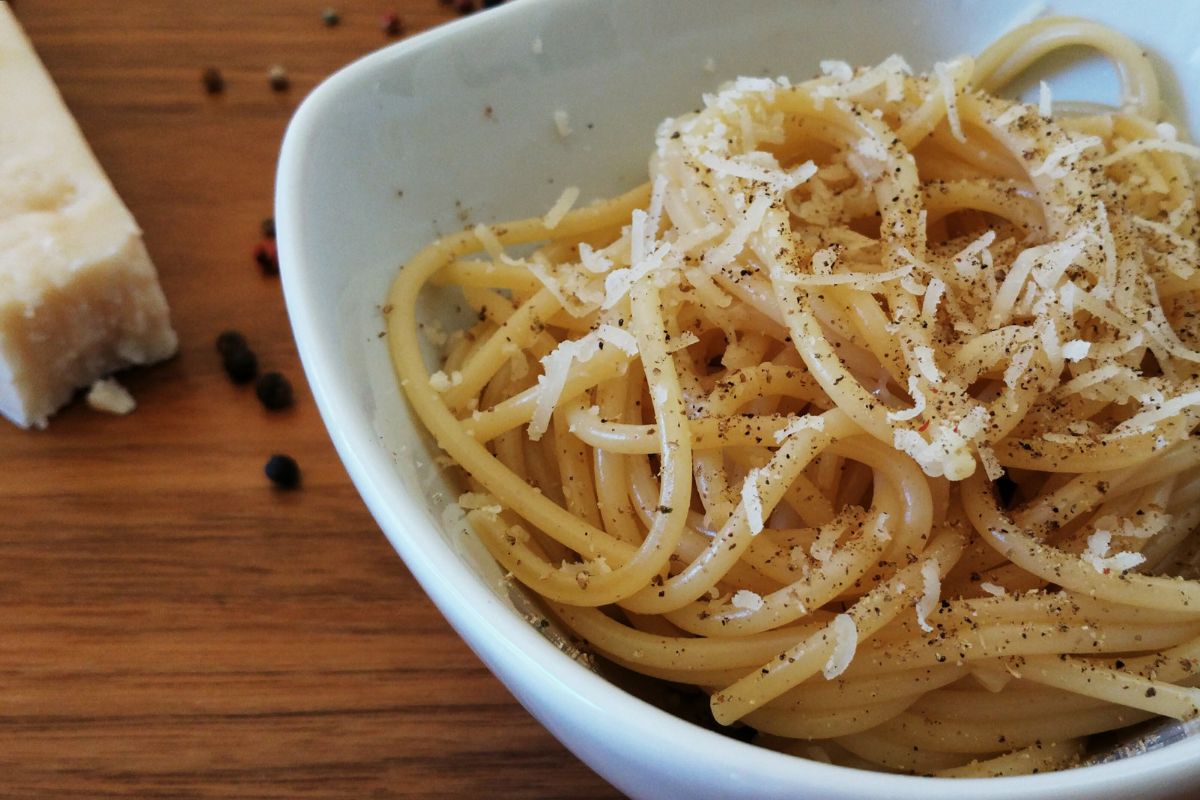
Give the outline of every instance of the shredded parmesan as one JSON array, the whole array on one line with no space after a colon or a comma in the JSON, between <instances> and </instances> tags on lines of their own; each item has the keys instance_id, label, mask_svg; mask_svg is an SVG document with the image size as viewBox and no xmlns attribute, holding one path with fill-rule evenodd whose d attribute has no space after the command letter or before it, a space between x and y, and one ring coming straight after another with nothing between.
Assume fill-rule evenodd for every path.
<instances>
[{"instance_id":1,"label":"shredded parmesan","mask_svg":"<svg viewBox=\"0 0 1200 800\"><path fill-rule=\"evenodd\" d=\"M600 351L604 343L608 343L630 355L637 354L636 340L630 333L610 324L605 324L578 340L561 342L551 353L541 359L544 372L538 379L539 392L528 428L528 435L531 440L538 441L548 428L551 418L563 391L573 362L586 362Z\"/></svg>"},{"instance_id":2,"label":"shredded parmesan","mask_svg":"<svg viewBox=\"0 0 1200 800\"><path fill-rule=\"evenodd\" d=\"M781 443L788 438L797 434L805 430L811 430L823 432L825 428L825 421L823 417L816 415L805 415L791 421L783 428L777 431L774 436L777 443Z\"/></svg>"},{"instance_id":3,"label":"shredded parmesan","mask_svg":"<svg viewBox=\"0 0 1200 800\"><path fill-rule=\"evenodd\" d=\"M947 119L953 137L960 142L966 142L957 108L956 98L958 90L953 76L950 71L951 66L940 62L934 65L934 73L940 87L947 114ZM960 61L953 64L956 70L961 68Z\"/></svg>"},{"instance_id":4,"label":"shredded parmesan","mask_svg":"<svg viewBox=\"0 0 1200 800\"><path fill-rule=\"evenodd\" d=\"M1098 136L1087 136L1058 146L1050 152L1043 163L1033 169L1030 174L1033 178L1044 175L1053 179L1059 179L1065 177L1070 169L1084 152L1090 148L1100 146L1104 143Z\"/></svg>"},{"instance_id":5,"label":"shredded parmesan","mask_svg":"<svg viewBox=\"0 0 1200 800\"><path fill-rule=\"evenodd\" d=\"M1139 565L1145 561L1145 556L1140 553L1121 551L1109 557L1108 553L1111 545L1112 533L1108 531L1098 530L1089 536L1087 543L1087 549L1082 555L1082 559L1091 565L1099 574L1107 574L1114 571L1122 573Z\"/></svg>"},{"instance_id":6,"label":"shredded parmesan","mask_svg":"<svg viewBox=\"0 0 1200 800\"><path fill-rule=\"evenodd\" d=\"M570 186L565 189L543 218L543 223L547 229L553 230L570 210L578 199L581 190L576 186Z\"/></svg>"},{"instance_id":7,"label":"shredded parmesan","mask_svg":"<svg viewBox=\"0 0 1200 800\"><path fill-rule=\"evenodd\" d=\"M888 411L886 416L888 420L893 422L910 420L922 414L926 406L926 398L920 387L920 380L915 376L910 376L908 380L908 391L913 400L914 404L912 408L895 411Z\"/></svg>"},{"instance_id":8,"label":"shredded parmesan","mask_svg":"<svg viewBox=\"0 0 1200 800\"><path fill-rule=\"evenodd\" d=\"M994 451L990 446L982 444L977 444L976 449L988 479L992 481L996 481L1004 475L1005 471Z\"/></svg>"},{"instance_id":9,"label":"shredded parmesan","mask_svg":"<svg viewBox=\"0 0 1200 800\"><path fill-rule=\"evenodd\" d=\"M923 580L923 591L921 596L915 604L915 611L918 624L922 630L928 633L933 631L933 627L927 623L927 619L936 609L940 600L941 584L938 562L933 558L924 562L921 569L921 573Z\"/></svg>"},{"instance_id":10,"label":"shredded parmesan","mask_svg":"<svg viewBox=\"0 0 1200 800\"><path fill-rule=\"evenodd\" d=\"M758 483L762 469L750 469L743 482L741 492L742 503L751 534L756 535L762 532L764 528L763 508Z\"/></svg>"},{"instance_id":11,"label":"shredded parmesan","mask_svg":"<svg viewBox=\"0 0 1200 800\"><path fill-rule=\"evenodd\" d=\"M558 109L553 112L553 118L554 124L560 138L566 138L571 135L572 131L569 114L566 110Z\"/></svg>"},{"instance_id":12,"label":"shredded parmesan","mask_svg":"<svg viewBox=\"0 0 1200 800\"><path fill-rule=\"evenodd\" d=\"M989 594L996 597L1000 597L1005 596L1006 592L1004 588L996 584L989 582L980 582L980 589Z\"/></svg>"},{"instance_id":13,"label":"shredded parmesan","mask_svg":"<svg viewBox=\"0 0 1200 800\"><path fill-rule=\"evenodd\" d=\"M853 619L849 614L841 613L834 618L828 629L834 640L833 650L821 671L825 680L832 680L838 677L848 668L853 659L858 641L858 632L857 627Z\"/></svg>"},{"instance_id":14,"label":"shredded parmesan","mask_svg":"<svg viewBox=\"0 0 1200 800\"><path fill-rule=\"evenodd\" d=\"M1038 109L1039 115L1047 119L1051 118L1052 114L1052 105L1051 90L1048 84L1044 81L1040 81Z\"/></svg>"}]
</instances>

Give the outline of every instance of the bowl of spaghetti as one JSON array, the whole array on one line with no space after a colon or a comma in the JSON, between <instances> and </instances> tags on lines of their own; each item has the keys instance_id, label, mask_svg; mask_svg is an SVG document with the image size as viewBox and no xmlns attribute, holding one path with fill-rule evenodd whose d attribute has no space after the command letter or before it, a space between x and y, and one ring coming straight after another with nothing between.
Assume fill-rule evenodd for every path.
<instances>
[{"instance_id":1,"label":"bowl of spaghetti","mask_svg":"<svg viewBox=\"0 0 1200 800\"><path fill-rule=\"evenodd\" d=\"M354 64L322 85L296 115L282 152L276 204L285 292L301 355L334 444L381 527L441 611L519 700L576 754L624 792L637 797L1171 797L1200 787L1200 559L1200 259L1194 111L1176 88L1200 80L1192 53L1200 15L1165 3L1139 15L1118 3L757 3L743 16L721 3L547 2L528 0L417 37Z\"/></svg>"}]
</instances>

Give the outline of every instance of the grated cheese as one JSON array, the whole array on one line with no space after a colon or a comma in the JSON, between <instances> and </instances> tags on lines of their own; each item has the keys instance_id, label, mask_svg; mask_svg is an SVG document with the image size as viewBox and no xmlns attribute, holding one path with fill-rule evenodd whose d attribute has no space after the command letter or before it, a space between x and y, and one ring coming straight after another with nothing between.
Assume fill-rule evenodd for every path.
<instances>
[{"instance_id":1,"label":"grated cheese","mask_svg":"<svg viewBox=\"0 0 1200 800\"><path fill-rule=\"evenodd\" d=\"M849 614L841 613L834 618L828 629L834 640L834 647L822 670L823 677L828 681L838 677L848 668L854 657L858 641L858 630L853 619Z\"/></svg>"},{"instance_id":2,"label":"grated cheese","mask_svg":"<svg viewBox=\"0 0 1200 800\"><path fill-rule=\"evenodd\" d=\"M131 413L136 407L136 401L130 392L114 378L103 378L92 383L86 395L86 402L91 408L106 413L117 415L125 415Z\"/></svg>"},{"instance_id":3,"label":"grated cheese","mask_svg":"<svg viewBox=\"0 0 1200 800\"><path fill-rule=\"evenodd\" d=\"M988 479L992 481L996 481L1004 475L1005 471L994 451L990 446L983 444L977 444L976 449Z\"/></svg>"},{"instance_id":4,"label":"grated cheese","mask_svg":"<svg viewBox=\"0 0 1200 800\"><path fill-rule=\"evenodd\" d=\"M922 630L928 633L933 631L933 627L927 623L927 619L936 609L940 600L941 582L939 571L939 565L936 559L929 559L922 565L921 574L924 582L922 595L915 605L915 611L918 624Z\"/></svg>"},{"instance_id":5,"label":"grated cheese","mask_svg":"<svg viewBox=\"0 0 1200 800\"><path fill-rule=\"evenodd\" d=\"M495 517L500 514L503 509L494 496L485 493L466 492L458 496L457 503L464 511L473 510L479 511L491 517Z\"/></svg>"},{"instance_id":6,"label":"grated cheese","mask_svg":"<svg viewBox=\"0 0 1200 800\"><path fill-rule=\"evenodd\" d=\"M931 278L924 294L921 313L924 318L932 320L936 317L938 306L947 289L945 282L938 277Z\"/></svg>"},{"instance_id":7,"label":"grated cheese","mask_svg":"<svg viewBox=\"0 0 1200 800\"><path fill-rule=\"evenodd\" d=\"M1102 140L1096 136L1087 136L1057 146L1049 153L1043 163L1033 169L1030 173L1031 177L1036 177L1044 175L1052 179L1059 179L1065 177L1070 169L1084 152L1090 148L1104 145Z\"/></svg>"},{"instance_id":8,"label":"grated cheese","mask_svg":"<svg viewBox=\"0 0 1200 800\"><path fill-rule=\"evenodd\" d=\"M811 414L802 416L789 422L786 426L778 431L774 435L777 443L781 443L791 436L795 435L804 430L811 430L822 432L825 430L825 419L821 416Z\"/></svg>"},{"instance_id":9,"label":"grated cheese","mask_svg":"<svg viewBox=\"0 0 1200 800\"><path fill-rule=\"evenodd\" d=\"M541 359L544 374L538 377L539 392L528 428L528 437L537 442L547 430L554 411L565 387L572 362L586 362L601 350L601 343L611 344L631 356L637 353L636 339L630 333L610 324L605 324L578 340L564 340L549 354Z\"/></svg>"},{"instance_id":10,"label":"grated cheese","mask_svg":"<svg viewBox=\"0 0 1200 800\"><path fill-rule=\"evenodd\" d=\"M1051 118L1052 114L1052 105L1051 90L1048 84L1043 79L1039 86L1039 94L1038 111L1040 116L1047 119Z\"/></svg>"},{"instance_id":11,"label":"grated cheese","mask_svg":"<svg viewBox=\"0 0 1200 800\"><path fill-rule=\"evenodd\" d=\"M844 83L850 81L853 77L854 71L847 62L839 60L822 60L819 64L819 68L822 74L832 77L836 80Z\"/></svg>"},{"instance_id":12,"label":"grated cheese","mask_svg":"<svg viewBox=\"0 0 1200 800\"><path fill-rule=\"evenodd\" d=\"M1000 597L1005 596L1006 592L1004 588L996 584L989 582L980 582L980 589L989 594L996 597Z\"/></svg>"},{"instance_id":13,"label":"grated cheese","mask_svg":"<svg viewBox=\"0 0 1200 800\"><path fill-rule=\"evenodd\" d=\"M702 261L705 268L713 272L729 264L741 251L752 233L759 229L772 202L771 197L763 192L756 195L742 218L733 226L725 240L704 254Z\"/></svg>"},{"instance_id":14,"label":"grated cheese","mask_svg":"<svg viewBox=\"0 0 1200 800\"><path fill-rule=\"evenodd\" d=\"M569 114L566 110L558 109L553 112L553 121L559 136L564 139L571 135L572 131L570 124L570 119Z\"/></svg>"},{"instance_id":15,"label":"grated cheese","mask_svg":"<svg viewBox=\"0 0 1200 800\"><path fill-rule=\"evenodd\" d=\"M544 226L548 229L553 230L570 210L578 199L581 190L576 186L568 186L562 193L553 205L542 218Z\"/></svg>"},{"instance_id":16,"label":"grated cheese","mask_svg":"<svg viewBox=\"0 0 1200 800\"><path fill-rule=\"evenodd\" d=\"M913 349L917 370L925 380L933 384L942 382L942 376L936 362L935 354L931 346L923 345L917 345Z\"/></svg>"},{"instance_id":17,"label":"grated cheese","mask_svg":"<svg viewBox=\"0 0 1200 800\"><path fill-rule=\"evenodd\" d=\"M486 252L496 261L503 260L504 256L503 248L499 239L489 226L480 223L475 225L472 231Z\"/></svg>"},{"instance_id":18,"label":"grated cheese","mask_svg":"<svg viewBox=\"0 0 1200 800\"><path fill-rule=\"evenodd\" d=\"M811 286L826 286L851 284L866 285L878 285L909 276L915 268L911 265L907 265L898 268L877 273L859 272L853 272L830 274L809 274L783 273L778 276L782 282L796 285Z\"/></svg>"},{"instance_id":19,"label":"grated cheese","mask_svg":"<svg viewBox=\"0 0 1200 800\"><path fill-rule=\"evenodd\" d=\"M1076 339L1063 344L1062 349L1063 357L1067 360L1073 362L1077 362L1087 357L1093 343L1086 341Z\"/></svg>"},{"instance_id":20,"label":"grated cheese","mask_svg":"<svg viewBox=\"0 0 1200 800\"><path fill-rule=\"evenodd\" d=\"M762 532L764 528L763 508L758 483L762 470L756 468L749 471L744 479L741 491L741 499L751 534L756 535Z\"/></svg>"},{"instance_id":21,"label":"grated cheese","mask_svg":"<svg viewBox=\"0 0 1200 800\"><path fill-rule=\"evenodd\" d=\"M730 601L732 606L753 612L762 608L764 604L763 598L755 592L743 589L734 593Z\"/></svg>"},{"instance_id":22,"label":"grated cheese","mask_svg":"<svg viewBox=\"0 0 1200 800\"><path fill-rule=\"evenodd\" d=\"M990 267L991 255L988 249L995 240L996 236L995 231L989 230L973 241L952 257L956 270L962 277L968 280L972 280L979 274L980 265L976 263L976 257L980 258L983 267Z\"/></svg>"},{"instance_id":23,"label":"grated cheese","mask_svg":"<svg viewBox=\"0 0 1200 800\"><path fill-rule=\"evenodd\" d=\"M939 84L946 110L947 118L952 136L961 143L966 141L957 108L956 98L958 90L953 76L950 71L952 66L957 70L962 69L962 61L957 61L950 64L939 62L934 65L934 74Z\"/></svg>"},{"instance_id":24,"label":"grated cheese","mask_svg":"<svg viewBox=\"0 0 1200 800\"><path fill-rule=\"evenodd\" d=\"M1125 551L1119 552L1111 556L1107 555L1111 545L1112 533L1108 531L1099 530L1089 536L1087 543L1087 549L1081 556L1083 560L1091 565L1099 574L1108 574L1114 571L1122 573L1139 565L1146 560L1144 554Z\"/></svg>"},{"instance_id":25,"label":"grated cheese","mask_svg":"<svg viewBox=\"0 0 1200 800\"><path fill-rule=\"evenodd\" d=\"M912 408L886 412L886 418L892 422L910 420L922 414L926 407L926 397L920 389L920 380L915 376L910 376L907 383L909 395L912 397L914 404Z\"/></svg>"}]
</instances>

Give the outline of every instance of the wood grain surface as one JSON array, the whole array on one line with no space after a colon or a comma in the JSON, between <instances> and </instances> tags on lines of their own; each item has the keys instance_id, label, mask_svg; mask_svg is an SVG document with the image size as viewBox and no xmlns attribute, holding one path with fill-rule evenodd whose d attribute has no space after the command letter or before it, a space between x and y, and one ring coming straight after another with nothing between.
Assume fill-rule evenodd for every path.
<instances>
[{"instance_id":1,"label":"wood grain surface","mask_svg":"<svg viewBox=\"0 0 1200 800\"><path fill-rule=\"evenodd\" d=\"M263 277L250 256L271 205L276 157L286 122L304 95L332 70L390 41L380 29L380 15L395 9L411 33L451 20L457 11L434 0L18 0L13 6L108 173L144 229L181 337L180 355L168 363L124 374L140 408L128 417L107 417L77 402L36 433L0 426L0 798L303 797L307 798L460 797L611 797L617 794L558 744L514 701L442 620L371 520L335 455L301 375L277 279ZM223 375L212 342L228 326L244 330L265 369L279 369L297 384L297 405L284 413L265 412L249 387L234 387ZM273 491L261 473L273 452L289 452L301 463L305 482L300 492ZM223 95L206 96L199 76L209 65L221 69L228 83ZM285 94L270 91L266 70L283 64L293 83ZM341 12L342 24L327 29L320 16L327 5Z\"/></svg>"}]
</instances>

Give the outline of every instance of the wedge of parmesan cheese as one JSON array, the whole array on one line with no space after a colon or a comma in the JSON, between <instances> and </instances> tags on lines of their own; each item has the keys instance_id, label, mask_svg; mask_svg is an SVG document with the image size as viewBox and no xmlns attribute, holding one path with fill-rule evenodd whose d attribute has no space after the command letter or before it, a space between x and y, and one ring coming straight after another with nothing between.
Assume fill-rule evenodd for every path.
<instances>
[{"instance_id":1,"label":"wedge of parmesan cheese","mask_svg":"<svg viewBox=\"0 0 1200 800\"><path fill-rule=\"evenodd\" d=\"M170 325L167 305L137 224L112 187L6 3L0 5L0 413L19 425L41 427L75 392L119 368L162 360L174 354L178 342Z\"/></svg>"}]
</instances>

